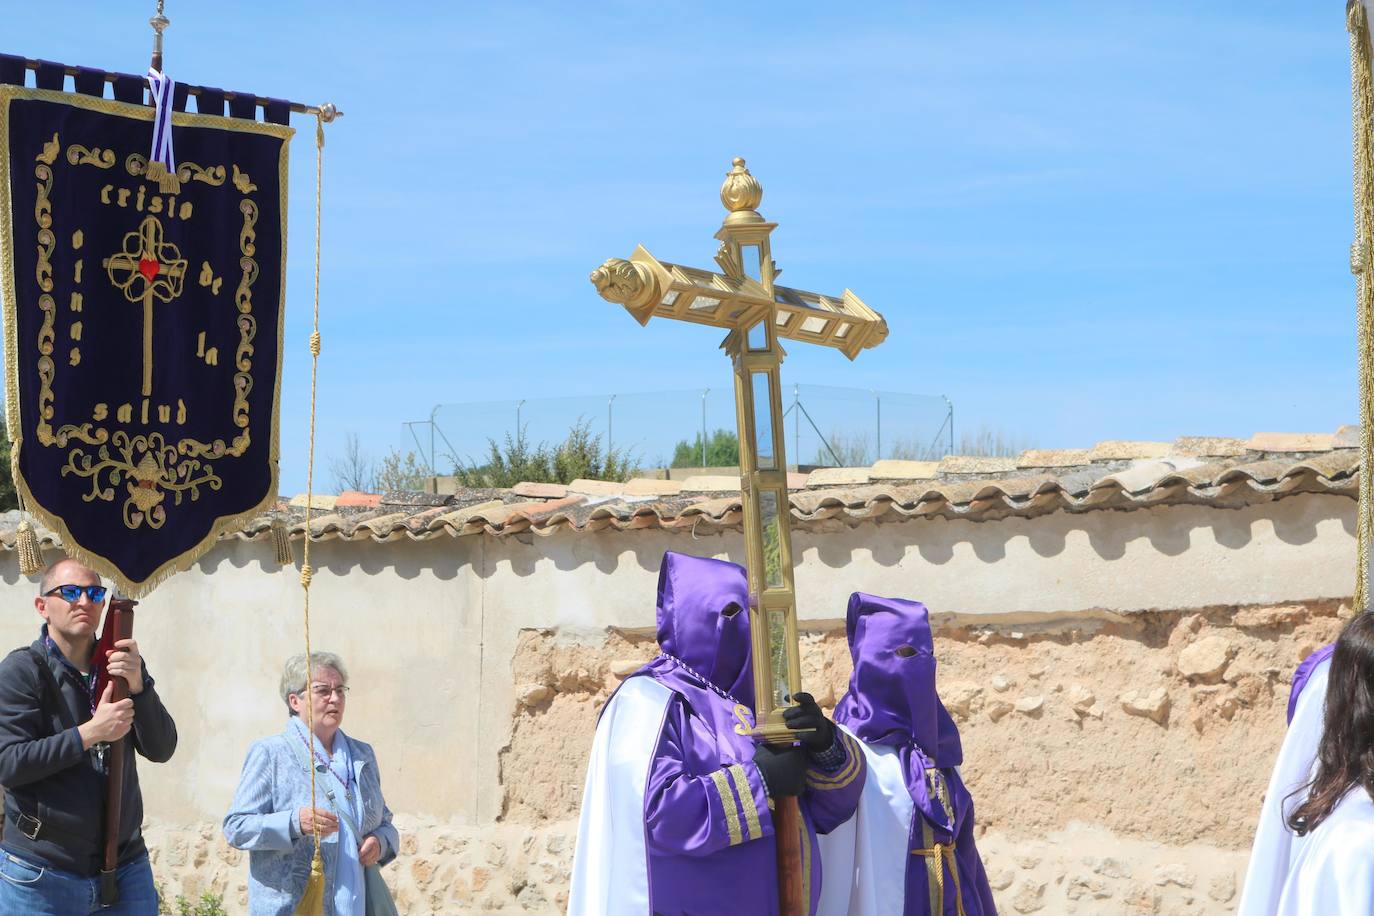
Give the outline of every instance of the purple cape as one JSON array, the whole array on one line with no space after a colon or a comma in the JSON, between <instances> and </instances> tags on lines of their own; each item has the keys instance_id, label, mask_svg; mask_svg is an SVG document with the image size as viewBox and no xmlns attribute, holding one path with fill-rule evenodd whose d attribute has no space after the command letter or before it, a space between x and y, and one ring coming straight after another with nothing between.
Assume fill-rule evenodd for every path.
<instances>
[{"instance_id":1,"label":"purple cape","mask_svg":"<svg viewBox=\"0 0 1374 916\"><path fill-rule=\"evenodd\" d=\"M645 790L644 809L651 903L656 915L746 913L761 916L777 913L776 853L769 799L761 776L753 761L755 742L748 734L754 722L747 579L743 568L733 563L667 552L663 559L658 590L658 640L664 653L631 676L652 677L676 694L665 712ZM847 738L846 763L837 771L808 770L808 789L800 799L805 831L804 870L809 876L813 911L820 894L821 866L816 832L826 833L854 814L866 774L861 750Z\"/></svg>"},{"instance_id":2,"label":"purple cape","mask_svg":"<svg viewBox=\"0 0 1374 916\"><path fill-rule=\"evenodd\" d=\"M1293 676L1286 713L1287 722L1291 724L1299 697L1317 665L1331 657L1335 647L1334 642L1315 651L1300 663Z\"/></svg>"},{"instance_id":3,"label":"purple cape","mask_svg":"<svg viewBox=\"0 0 1374 916\"><path fill-rule=\"evenodd\" d=\"M996 913L991 891L973 840L974 803L956 768L963 760L957 728L936 692L936 661L926 607L917 602L853 593L847 608L846 628L853 664L848 691L836 707L834 719L867 743L895 747L903 767L905 781L916 810L908 840L913 850L926 846L922 821L930 828L934 843L954 844L964 911L969 916L985 916ZM915 854L908 858L905 914L927 914L929 905L926 858ZM940 800L931 796L928 769L938 770L945 784L954 816L952 824ZM956 913L953 876L945 874L945 911Z\"/></svg>"}]
</instances>

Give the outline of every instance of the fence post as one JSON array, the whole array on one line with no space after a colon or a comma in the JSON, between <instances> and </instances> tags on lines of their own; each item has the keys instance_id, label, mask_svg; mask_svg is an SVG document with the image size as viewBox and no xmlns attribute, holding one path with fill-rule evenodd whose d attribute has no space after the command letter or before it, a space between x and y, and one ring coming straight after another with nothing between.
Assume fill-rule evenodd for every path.
<instances>
[{"instance_id":1,"label":"fence post","mask_svg":"<svg viewBox=\"0 0 1374 916\"><path fill-rule=\"evenodd\" d=\"M707 431L706 408L706 401L710 388L705 388L701 396L701 411L702 415L701 436L701 467L706 469L707 451Z\"/></svg>"},{"instance_id":2,"label":"fence post","mask_svg":"<svg viewBox=\"0 0 1374 916\"><path fill-rule=\"evenodd\" d=\"M873 392L875 398L876 412L876 455L875 460L882 460L881 435L881 398L879 392L875 389Z\"/></svg>"},{"instance_id":3,"label":"fence post","mask_svg":"<svg viewBox=\"0 0 1374 916\"><path fill-rule=\"evenodd\" d=\"M613 405L617 395L613 393L609 398L608 407L608 419L607 450L608 456L613 450Z\"/></svg>"}]
</instances>

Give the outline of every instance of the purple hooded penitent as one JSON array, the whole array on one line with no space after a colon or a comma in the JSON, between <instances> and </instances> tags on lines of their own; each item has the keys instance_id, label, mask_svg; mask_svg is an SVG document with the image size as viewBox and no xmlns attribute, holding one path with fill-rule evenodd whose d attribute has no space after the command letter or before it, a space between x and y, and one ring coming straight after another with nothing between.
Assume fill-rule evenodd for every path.
<instances>
[{"instance_id":1,"label":"purple hooded penitent","mask_svg":"<svg viewBox=\"0 0 1374 916\"><path fill-rule=\"evenodd\" d=\"M673 693L662 719L644 792L643 814L652 909L655 914L777 914L776 858L771 803L753 758L756 743L748 734L754 723L747 583L744 569L734 563L670 553L664 556L658 588L658 638L663 654L631 676L654 678ZM800 798L806 837L803 860L814 908L822 881L816 831L826 832L853 815L863 784L864 765L861 750L847 738L845 766L833 771L808 770L808 791Z\"/></svg>"},{"instance_id":2,"label":"purple hooded penitent","mask_svg":"<svg viewBox=\"0 0 1374 916\"><path fill-rule=\"evenodd\" d=\"M936 661L927 611L921 603L854 593L847 607L846 630L854 666L848 690L835 709L835 720L868 744L891 747L896 751L915 811L907 842L912 852L935 844L951 845L958 875L951 874L948 859L942 859L944 872L944 913L983 916L996 913L991 892L973 837L974 819L973 800L955 768L962 763L962 750L955 724L936 694ZM905 914L922 914L930 912L928 856L913 854L907 857ZM944 783L952 821L942 800L932 796L932 786ZM962 910L953 891L957 882L962 898Z\"/></svg>"}]
</instances>

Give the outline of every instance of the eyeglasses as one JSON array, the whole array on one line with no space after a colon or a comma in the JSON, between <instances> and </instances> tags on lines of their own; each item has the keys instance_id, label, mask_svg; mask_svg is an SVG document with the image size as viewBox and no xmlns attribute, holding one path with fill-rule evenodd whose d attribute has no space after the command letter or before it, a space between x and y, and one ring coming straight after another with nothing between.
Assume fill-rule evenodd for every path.
<instances>
[{"instance_id":1,"label":"eyeglasses","mask_svg":"<svg viewBox=\"0 0 1374 916\"><path fill-rule=\"evenodd\" d=\"M98 585L85 585L65 584L56 587L44 593L44 597L57 595L69 603L76 603L83 593L88 596L93 603L98 604L103 603L109 590L104 586Z\"/></svg>"},{"instance_id":2,"label":"eyeglasses","mask_svg":"<svg viewBox=\"0 0 1374 916\"><path fill-rule=\"evenodd\" d=\"M316 698L325 699L335 694L342 700L347 698L347 694L350 688L345 685L332 688L326 685L320 684L316 684L310 686L310 691Z\"/></svg>"}]
</instances>

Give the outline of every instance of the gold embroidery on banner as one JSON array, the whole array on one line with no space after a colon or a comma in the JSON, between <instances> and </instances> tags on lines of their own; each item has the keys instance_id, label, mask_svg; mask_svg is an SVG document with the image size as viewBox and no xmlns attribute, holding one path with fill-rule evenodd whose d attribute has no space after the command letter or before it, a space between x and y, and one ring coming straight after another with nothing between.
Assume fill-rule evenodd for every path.
<instances>
[{"instance_id":1,"label":"gold embroidery on banner","mask_svg":"<svg viewBox=\"0 0 1374 916\"><path fill-rule=\"evenodd\" d=\"M196 163L189 161L183 161L178 164L177 175L182 182L200 181L215 187L222 186L226 178L226 169L221 165L212 166L208 168L203 167Z\"/></svg>"},{"instance_id":2,"label":"gold embroidery on banner","mask_svg":"<svg viewBox=\"0 0 1374 916\"><path fill-rule=\"evenodd\" d=\"M37 235L38 250L36 268L36 279L41 290L46 294L53 290L53 267L51 261L56 245L56 237L51 228L53 223L51 202L49 197L53 183L53 174L49 165L41 163L35 167L35 176L38 180L34 211L36 222L39 228Z\"/></svg>"},{"instance_id":3,"label":"gold embroidery on banner","mask_svg":"<svg viewBox=\"0 0 1374 916\"><path fill-rule=\"evenodd\" d=\"M166 444L162 433L133 436L121 430L115 432L111 442L118 454L112 455L109 447L102 445L93 457L80 448L71 450L62 473L91 479L91 489L82 499L89 502L97 499L111 503L115 498L115 487L123 483L128 494L122 508L122 517L127 528L136 529L145 524L155 530L166 522L165 498L169 492L178 506L185 491L193 501L198 498L201 485L218 491L223 484L210 465L195 460L178 458L177 447Z\"/></svg>"},{"instance_id":4,"label":"gold embroidery on banner","mask_svg":"<svg viewBox=\"0 0 1374 916\"><path fill-rule=\"evenodd\" d=\"M751 734L753 729L753 725L751 719L751 710L746 706L742 704L736 704L733 711L734 715L738 721L738 724L734 726L735 733L744 736Z\"/></svg>"},{"instance_id":5,"label":"gold embroidery on banner","mask_svg":"<svg viewBox=\"0 0 1374 916\"><path fill-rule=\"evenodd\" d=\"M72 144L67 151L67 161L72 165L92 165L101 169L108 169L114 166L116 158L114 150L87 147L77 144Z\"/></svg>"},{"instance_id":6,"label":"gold embroidery on banner","mask_svg":"<svg viewBox=\"0 0 1374 916\"><path fill-rule=\"evenodd\" d=\"M233 164L233 176L232 181L234 185L242 194L246 195L258 189L258 186L250 181L248 174L240 170L238 164Z\"/></svg>"},{"instance_id":7,"label":"gold embroidery on banner","mask_svg":"<svg viewBox=\"0 0 1374 916\"><path fill-rule=\"evenodd\" d=\"M59 133L54 133L52 139L44 144L42 152L35 157L36 161L41 162L50 166L55 163L60 150Z\"/></svg>"},{"instance_id":8,"label":"gold embroidery on banner","mask_svg":"<svg viewBox=\"0 0 1374 916\"><path fill-rule=\"evenodd\" d=\"M742 835L738 811L730 785L723 770L717 770L711 773L712 781L720 798L726 822L730 846L734 846L742 843Z\"/></svg>"},{"instance_id":9,"label":"gold embroidery on banner","mask_svg":"<svg viewBox=\"0 0 1374 916\"><path fill-rule=\"evenodd\" d=\"M57 304L51 295L44 294L39 297L39 307L43 314L43 321L38 333L37 348L40 355L37 364L37 368L40 382L37 407L38 411L36 426L36 434L40 443L45 446L53 444L52 428L49 422L54 416L52 383L55 376L55 364L51 357L54 349L55 339L54 322Z\"/></svg>"},{"instance_id":10,"label":"gold embroidery on banner","mask_svg":"<svg viewBox=\"0 0 1374 916\"><path fill-rule=\"evenodd\" d=\"M134 438L127 439L131 454L111 453L110 460L132 465L137 475L120 468L125 483L139 482L140 494L130 493L125 509L130 523L154 525L148 514L179 503L182 495L194 500L201 485L217 489L222 484L207 463L176 458L168 450L173 447L161 440L140 451ZM61 537L70 556L89 564L98 563L110 569L116 585L134 598L144 594L178 570L187 568L213 544L221 530L243 523L267 508L275 497L278 478L279 430L275 420L269 427L270 492L256 505L222 519L198 544L163 563L145 578L135 581L122 576L109 559L91 551L75 540L64 520L37 501L21 469L16 468L14 485L32 513ZM156 414L165 418L173 411L167 404L96 404L93 423L65 424L54 434L44 418L53 419L54 335L45 335L36 365L40 381L39 414L33 428L34 437L45 447L77 440L93 446L108 442L109 432L101 426L117 417L122 424ZM7 157L0 156L0 307L4 314L4 349L7 366L17 366L20 343L17 334L11 189L17 178ZM175 112L174 126L204 128L281 139L276 168L278 184L274 194L283 242L273 267L285 272L289 141L295 132L289 127L217 116ZM10 104L17 100L36 100L148 122L154 117L147 106L53 91L0 85L0 139L10 138ZM39 260L47 261L46 276L40 267L39 285L52 289L52 260L57 244L51 228L51 205L45 202L53 186L51 168L63 154L59 135L55 133L35 158L40 202L34 209L39 226ZM16 371L6 372L6 420L15 448L25 447ZM210 454L227 454L223 441L208 444L182 439L175 448L185 456L198 446ZM118 202L111 196L115 186L106 185L100 201L136 209L138 200L129 189L121 189ZM137 153L126 156L124 167L132 177L146 177L147 158ZM247 334L250 344L241 357L251 357L251 338L256 332L256 320L242 321L238 315L241 340ZM225 182L224 166L205 169L204 183L217 187ZM182 202L175 214L168 206L165 219L186 219L191 217L191 202ZM245 400L252 381L245 386L235 379L236 401ZM280 398L280 370L273 379L256 381L271 384L274 398ZM39 308L55 313L56 303L48 296L40 297ZM186 423L185 406L177 401L175 422ZM274 303L279 313L286 297L283 282ZM158 197L150 198L147 212L157 216ZM284 327L277 322L276 344L281 351ZM72 474L83 471L82 455L76 456ZM95 487L97 491L113 488L108 479ZM98 452L89 458L93 469L101 462ZM247 448L247 431L234 442ZM80 311L79 297L73 296L72 311ZM161 454L163 472L154 472ZM258 277L255 262L249 284ZM167 492L175 494L170 504L164 499ZM108 478L110 467L99 473Z\"/></svg>"},{"instance_id":11,"label":"gold embroidery on banner","mask_svg":"<svg viewBox=\"0 0 1374 916\"><path fill-rule=\"evenodd\" d=\"M729 766L728 770L744 809L745 823L748 830L748 839L759 839L762 835L761 823L751 787L748 782L747 776L742 766L738 764Z\"/></svg>"}]
</instances>

